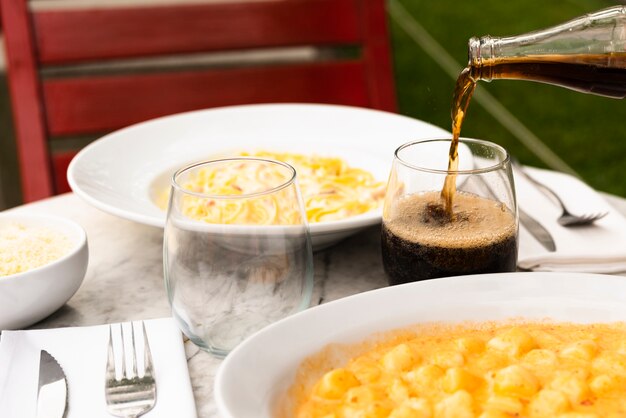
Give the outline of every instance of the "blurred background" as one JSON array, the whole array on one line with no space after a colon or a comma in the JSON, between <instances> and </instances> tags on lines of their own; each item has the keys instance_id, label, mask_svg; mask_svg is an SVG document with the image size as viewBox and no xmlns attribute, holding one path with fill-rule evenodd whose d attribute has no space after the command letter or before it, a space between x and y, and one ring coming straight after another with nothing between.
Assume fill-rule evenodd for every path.
<instances>
[{"instance_id":1,"label":"blurred background","mask_svg":"<svg viewBox=\"0 0 626 418\"><path fill-rule=\"evenodd\" d=\"M626 196L626 181L621 170L626 158L626 101L587 95L552 86L520 81L480 82L470 107L463 129L463 136L487 139L499 143L525 164L550 168L575 174L600 191ZM488 0L459 1L391 0L387 2L399 113L450 129L450 104L456 77L467 61L467 40L473 36L508 36L545 28L608 6L626 3L600 0L564 0L557 2L530 0L519 2ZM3 53L0 57L0 210L21 204L15 148ZM30 3L70 3L82 0L37 0ZM119 0L88 0L94 3Z\"/></svg>"}]
</instances>

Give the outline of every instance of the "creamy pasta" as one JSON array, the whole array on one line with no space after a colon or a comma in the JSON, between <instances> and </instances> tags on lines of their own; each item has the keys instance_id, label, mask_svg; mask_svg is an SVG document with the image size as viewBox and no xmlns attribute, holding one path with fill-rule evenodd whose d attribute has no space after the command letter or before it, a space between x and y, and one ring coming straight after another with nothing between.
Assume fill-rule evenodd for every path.
<instances>
[{"instance_id":1,"label":"creamy pasta","mask_svg":"<svg viewBox=\"0 0 626 418\"><path fill-rule=\"evenodd\" d=\"M385 183L376 180L372 174L363 169L351 167L342 158L313 155L260 151L258 152L242 152L237 155L278 160L292 165L296 171L308 221L312 223L343 219L364 213L379 207L384 197ZM298 222L298 216L291 207L281 203L280 199L265 198L252 199L247 202L217 201L210 203L188 200L185 213L189 217L211 223L241 223L292 224ZM227 171L206 167L182 186L186 189L212 195L234 195L253 192L252 184L262 184L289 180L280 178L285 175L276 169L268 168L260 172L244 165ZM164 208L166 199L162 199L160 206ZM262 180L267 176L267 181Z\"/></svg>"}]
</instances>

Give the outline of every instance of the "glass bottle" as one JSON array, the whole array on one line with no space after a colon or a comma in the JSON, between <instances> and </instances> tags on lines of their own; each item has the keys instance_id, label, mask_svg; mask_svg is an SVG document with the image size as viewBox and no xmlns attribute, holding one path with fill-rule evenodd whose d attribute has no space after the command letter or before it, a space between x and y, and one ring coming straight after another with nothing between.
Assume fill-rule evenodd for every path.
<instances>
[{"instance_id":1,"label":"glass bottle","mask_svg":"<svg viewBox=\"0 0 626 418\"><path fill-rule=\"evenodd\" d=\"M614 6L572 20L550 28L512 37L496 37L486 36L479 38L474 37L469 40L469 70L471 79L475 82L479 80L508 79L529 80L557 85L578 91L616 98L624 98L626 94L626 6Z\"/></svg>"}]
</instances>

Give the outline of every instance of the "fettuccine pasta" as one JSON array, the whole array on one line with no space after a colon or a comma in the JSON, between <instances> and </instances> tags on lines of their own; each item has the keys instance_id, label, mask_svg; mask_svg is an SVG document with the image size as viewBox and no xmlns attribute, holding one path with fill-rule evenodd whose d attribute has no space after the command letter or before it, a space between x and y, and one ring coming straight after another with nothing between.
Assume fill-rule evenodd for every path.
<instances>
[{"instance_id":1,"label":"fettuccine pasta","mask_svg":"<svg viewBox=\"0 0 626 418\"><path fill-rule=\"evenodd\" d=\"M343 219L367 212L378 207L384 197L384 183L376 180L372 174L362 169L350 167L342 158L300 154L261 151L252 153L242 152L237 155L271 159L285 162L293 166L296 171L308 221L312 223ZM252 199L232 200L209 200L190 197L185 201L184 213L187 217L212 223L239 224L295 224L300 221L297 209L286 204L290 199L281 199L279 195L273 194ZM254 193L257 186L266 190L268 185L282 183L288 180L283 172L270 166L260 170L258 165L244 163L240 166L227 170L205 167L183 185L185 189L205 194L216 195L237 195Z\"/></svg>"},{"instance_id":2,"label":"fettuccine pasta","mask_svg":"<svg viewBox=\"0 0 626 418\"><path fill-rule=\"evenodd\" d=\"M185 196L182 203L182 211L187 217L209 223L261 225L270 225L274 224L289 225L301 223L301 216L296 207L288 203L296 201L297 197L293 188L285 188L269 194L263 193L287 182L291 173L283 167L252 160L229 165L220 165L203 167L192 177L182 185L184 189L207 195L236 197L241 196L248 196L260 193L260 195L238 199L207 198L195 196Z\"/></svg>"},{"instance_id":3,"label":"fettuccine pasta","mask_svg":"<svg viewBox=\"0 0 626 418\"><path fill-rule=\"evenodd\" d=\"M314 155L310 156L292 153L280 153L262 151L254 153L244 153L240 155L274 159L285 162L291 165L296 169L299 185L304 201L307 218L309 222L319 222L343 219L367 212L379 206L384 196L384 183L376 180L372 174L362 169L350 167L343 159L336 157L327 157Z\"/></svg>"}]
</instances>

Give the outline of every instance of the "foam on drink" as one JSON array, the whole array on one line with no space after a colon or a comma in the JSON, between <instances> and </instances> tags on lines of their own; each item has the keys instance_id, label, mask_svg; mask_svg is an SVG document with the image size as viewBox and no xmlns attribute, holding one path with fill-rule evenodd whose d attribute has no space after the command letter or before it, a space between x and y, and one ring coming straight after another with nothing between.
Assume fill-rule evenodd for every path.
<instances>
[{"instance_id":1,"label":"foam on drink","mask_svg":"<svg viewBox=\"0 0 626 418\"><path fill-rule=\"evenodd\" d=\"M418 280L458 275L514 271L517 260L517 240L515 216L503 203L462 192L456 193L453 208L453 217L449 216L436 190L406 196L395 203L388 221L383 223L382 242L383 264L392 284L404 283Z\"/></svg>"}]
</instances>

